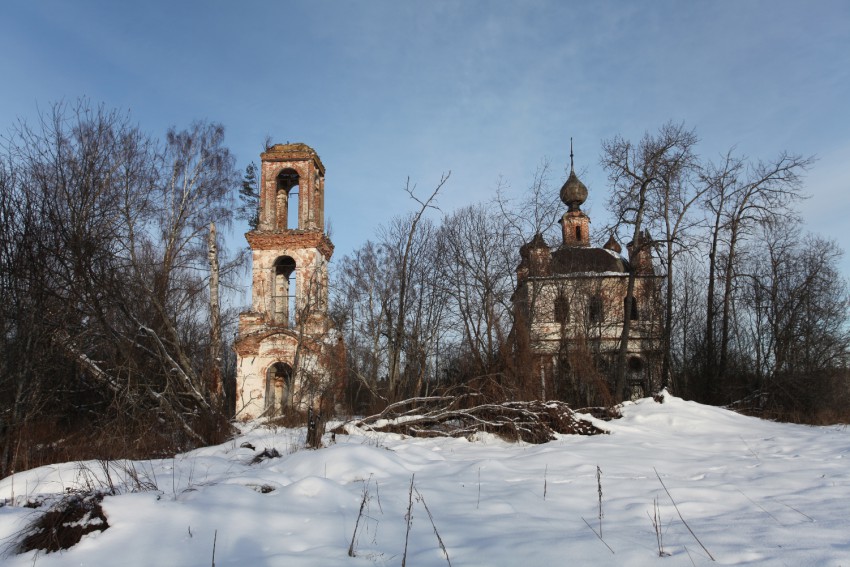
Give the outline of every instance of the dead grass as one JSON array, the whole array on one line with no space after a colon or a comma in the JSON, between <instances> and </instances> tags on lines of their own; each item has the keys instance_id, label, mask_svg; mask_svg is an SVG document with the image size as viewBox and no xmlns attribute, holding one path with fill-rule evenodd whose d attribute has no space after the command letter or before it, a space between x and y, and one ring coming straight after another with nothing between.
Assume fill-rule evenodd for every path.
<instances>
[{"instance_id":1,"label":"dead grass","mask_svg":"<svg viewBox=\"0 0 850 567\"><path fill-rule=\"evenodd\" d=\"M19 447L8 466L10 471L18 472L50 464L73 461L166 458L196 447L196 443L189 441L177 432L164 430L159 422L154 419L142 422L125 417L94 422L83 421L72 423L56 419L28 422L25 428L17 431L17 435L12 441L15 446ZM207 425L205 433L213 444L223 442L233 433L230 424L222 417L220 422Z\"/></svg>"}]
</instances>

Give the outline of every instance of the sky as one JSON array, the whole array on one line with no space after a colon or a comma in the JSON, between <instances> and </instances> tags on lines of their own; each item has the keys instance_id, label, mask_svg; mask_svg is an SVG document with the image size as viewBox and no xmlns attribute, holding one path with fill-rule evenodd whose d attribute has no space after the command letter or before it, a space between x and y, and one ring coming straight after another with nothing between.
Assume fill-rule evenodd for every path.
<instances>
[{"instance_id":1,"label":"sky","mask_svg":"<svg viewBox=\"0 0 850 567\"><path fill-rule=\"evenodd\" d=\"M785 151L818 158L804 180L809 198L797 206L809 229L848 247L844 226L850 204L850 5L847 1L595 2L549 1L290 1L286 2L162 1L135 2L40 0L7 0L0 5L0 133L19 119L32 120L53 103L82 97L128 112L145 131L161 137L170 126L184 127L199 119L222 123L240 170L258 158L267 135L275 142L304 142L316 149L326 167L326 209L338 258L362 245L384 221L415 208L403 189L409 178L422 194L430 192L445 172L452 174L438 201L443 211L490 199L501 181L518 197L529 185L543 159L552 163L555 191L567 176L570 136L574 139L577 170L591 192L586 208L597 226L604 224L607 182L599 163L601 141L618 135L634 141L672 119L696 130L701 155L714 160L731 148L752 160L770 159ZM246 226L238 224L228 237L234 246L243 246ZM844 257L840 270L850 276L850 258Z\"/></svg>"}]
</instances>

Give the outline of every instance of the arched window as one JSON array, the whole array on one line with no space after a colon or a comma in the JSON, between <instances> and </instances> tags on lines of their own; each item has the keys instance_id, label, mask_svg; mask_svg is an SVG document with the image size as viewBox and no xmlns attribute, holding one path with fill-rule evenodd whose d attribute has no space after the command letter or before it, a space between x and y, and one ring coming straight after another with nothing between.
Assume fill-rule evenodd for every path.
<instances>
[{"instance_id":1,"label":"arched window","mask_svg":"<svg viewBox=\"0 0 850 567\"><path fill-rule=\"evenodd\" d=\"M273 363L266 371L265 398L265 407L270 415L277 415L283 409L290 406L292 402L292 366L282 362Z\"/></svg>"},{"instance_id":2,"label":"arched window","mask_svg":"<svg viewBox=\"0 0 850 567\"><path fill-rule=\"evenodd\" d=\"M296 261L289 256L281 256L275 260L273 267L273 321L278 324L290 324L296 313L296 298L297 294L296 275Z\"/></svg>"},{"instance_id":3,"label":"arched window","mask_svg":"<svg viewBox=\"0 0 850 567\"><path fill-rule=\"evenodd\" d=\"M602 322L604 314L603 307L603 303L601 298L597 295L590 298L588 310L588 318L590 322Z\"/></svg>"},{"instance_id":4,"label":"arched window","mask_svg":"<svg viewBox=\"0 0 850 567\"><path fill-rule=\"evenodd\" d=\"M287 168L280 171L276 179L276 213L275 226L279 229L289 229L300 228L298 211L299 175L294 169Z\"/></svg>"},{"instance_id":5,"label":"arched window","mask_svg":"<svg viewBox=\"0 0 850 567\"><path fill-rule=\"evenodd\" d=\"M563 295L558 295L554 302L554 319L556 323L564 324L569 322L570 314L570 309L569 300Z\"/></svg>"},{"instance_id":6,"label":"arched window","mask_svg":"<svg viewBox=\"0 0 850 567\"><path fill-rule=\"evenodd\" d=\"M580 243L582 239L581 228L580 226L576 226L575 234L576 236L576 240Z\"/></svg>"},{"instance_id":7,"label":"arched window","mask_svg":"<svg viewBox=\"0 0 850 567\"><path fill-rule=\"evenodd\" d=\"M639 320L639 315L637 298L633 297L630 308L629 309L628 296L624 300L624 313L629 313L630 320Z\"/></svg>"}]
</instances>

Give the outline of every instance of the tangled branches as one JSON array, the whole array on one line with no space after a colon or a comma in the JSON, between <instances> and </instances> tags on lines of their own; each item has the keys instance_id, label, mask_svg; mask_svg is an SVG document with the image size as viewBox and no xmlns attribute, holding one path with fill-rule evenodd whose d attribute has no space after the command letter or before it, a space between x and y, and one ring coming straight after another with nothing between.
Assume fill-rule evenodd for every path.
<instances>
[{"instance_id":1,"label":"tangled branches","mask_svg":"<svg viewBox=\"0 0 850 567\"><path fill-rule=\"evenodd\" d=\"M413 398L394 403L379 413L355 422L356 427L379 431L397 433L418 437L467 437L479 432L489 432L507 440L539 444L554 440L557 434L595 435L606 432L577 414L563 401L521 401L494 403L476 403L480 398L474 393L450 397L438 396ZM336 432L346 433L342 425Z\"/></svg>"}]
</instances>

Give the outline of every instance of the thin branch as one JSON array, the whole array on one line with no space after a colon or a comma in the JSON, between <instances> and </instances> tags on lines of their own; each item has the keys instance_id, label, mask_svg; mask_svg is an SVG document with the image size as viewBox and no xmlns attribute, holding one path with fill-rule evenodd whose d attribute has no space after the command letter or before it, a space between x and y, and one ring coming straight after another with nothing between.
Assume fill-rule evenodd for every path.
<instances>
[{"instance_id":1,"label":"thin branch","mask_svg":"<svg viewBox=\"0 0 850 567\"><path fill-rule=\"evenodd\" d=\"M712 554L706 548L695 534L683 517L675 501L655 468L653 468L659 481L670 499L679 516L681 520L693 537L702 548L708 555L712 561L716 561Z\"/></svg>"},{"instance_id":2,"label":"thin branch","mask_svg":"<svg viewBox=\"0 0 850 567\"><path fill-rule=\"evenodd\" d=\"M597 537L611 552L613 554L615 554L614 550L605 541L600 534L596 532L596 531L587 521L587 520L582 517L582 519L585 523Z\"/></svg>"}]
</instances>

